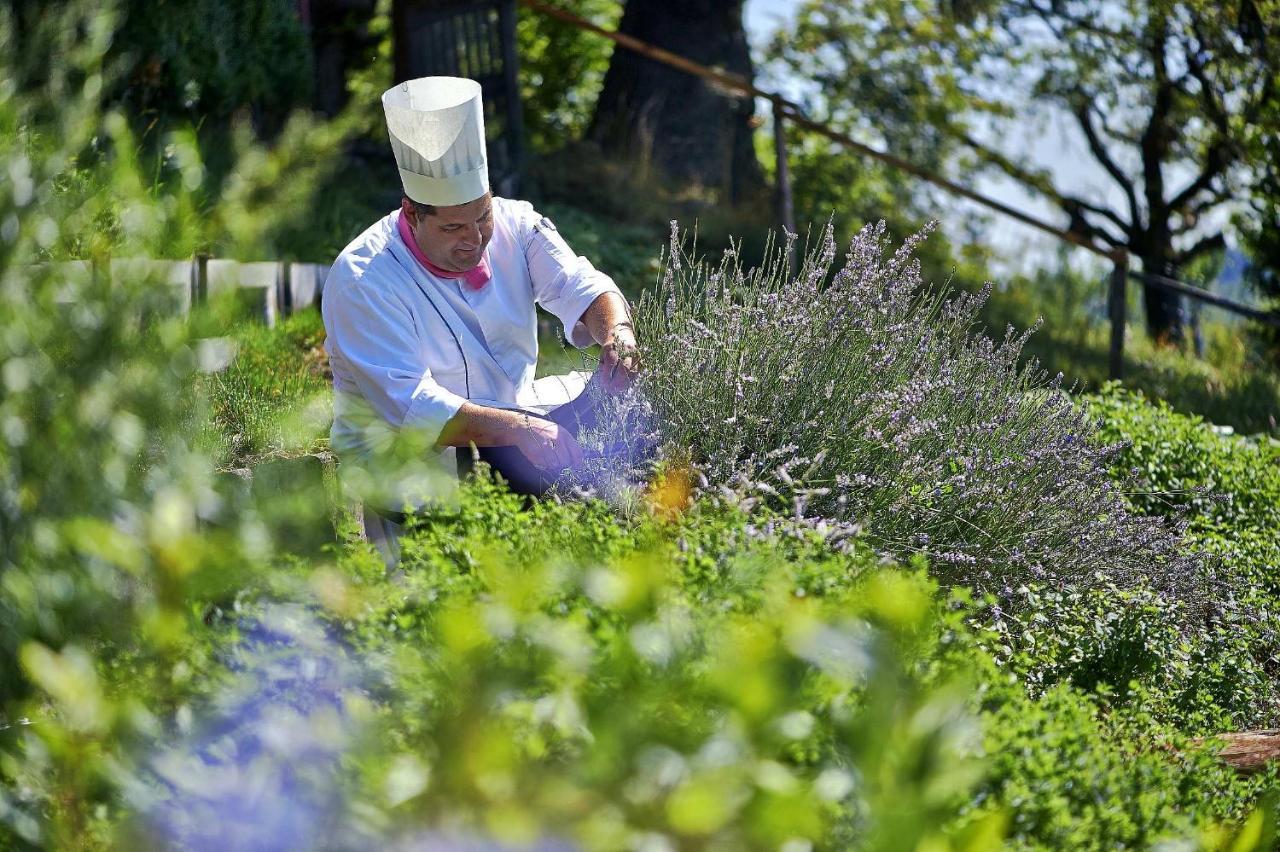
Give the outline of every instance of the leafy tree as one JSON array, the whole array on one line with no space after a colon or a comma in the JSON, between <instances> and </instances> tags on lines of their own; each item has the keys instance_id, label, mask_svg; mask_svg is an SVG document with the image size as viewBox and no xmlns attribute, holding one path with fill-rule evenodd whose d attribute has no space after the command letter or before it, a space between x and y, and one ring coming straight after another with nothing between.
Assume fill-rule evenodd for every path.
<instances>
[{"instance_id":1,"label":"leafy tree","mask_svg":"<svg viewBox=\"0 0 1280 852\"><path fill-rule=\"evenodd\" d=\"M589 123L613 50L613 42L525 7L520 7L517 28L517 38L520 61L521 100L524 106L524 127L529 144L537 151L553 150L582 137ZM557 4L575 14L610 28L616 26L622 7L613 0L568 0Z\"/></svg>"},{"instance_id":2,"label":"leafy tree","mask_svg":"<svg viewBox=\"0 0 1280 852\"><path fill-rule=\"evenodd\" d=\"M1246 209L1236 217L1236 223L1245 235L1244 245L1251 259L1247 276L1256 291L1271 302L1273 310L1280 314L1280 135L1275 130L1280 124L1280 91L1267 106L1267 117L1249 142L1249 157L1263 172L1257 188ZM1280 365L1280 328L1258 325L1255 331L1272 361Z\"/></svg>"},{"instance_id":3,"label":"leafy tree","mask_svg":"<svg viewBox=\"0 0 1280 852\"><path fill-rule=\"evenodd\" d=\"M1259 192L1259 174L1249 144L1262 131L1276 95L1280 60L1280 9L1273 3L1240 0L1224 7L1199 0L951 0L940 4L933 0L812 0L801 10L793 31L778 39L771 53L797 75L813 82L818 116L933 167L1001 172L1057 206L1072 228L1105 249L1125 249L1140 259L1144 270L1175 277L1184 265L1225 245L1221 215L1232 201ZM1068 188L999 142L1020 118L1066 116L1124 199L1117 205ZM1182 330L1176 297L1146 289L1147 327L1161 339L1178 339Z\"/></svg>"}]
</instances>

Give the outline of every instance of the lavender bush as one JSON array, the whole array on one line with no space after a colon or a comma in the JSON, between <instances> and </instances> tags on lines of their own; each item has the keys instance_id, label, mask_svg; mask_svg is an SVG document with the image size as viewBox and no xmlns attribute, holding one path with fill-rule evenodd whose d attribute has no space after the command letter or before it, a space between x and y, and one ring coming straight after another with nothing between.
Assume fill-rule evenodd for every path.
<instances>
[{"instance_id":1,"label":"lavender bush","mask_svg":"<svg viewBox=\"0 0 1280 852\"><path fill-rule=\"evenodd\" d=\"M803 516L845 525L856 522L874 546L898 556L924 552L943 580L1008 594L1024 580L1090 582L1101 572L1120 584L1147 584L1195 604L1212 596L1199 557L1179 552L1180 522L1138 516L1127 510L1121 488L1107 473L1117 448L1090 441L1097 427L1054 378L1019 356L1032 329L1017 335L1011 326L998 344L976 329L976 317L991 288L979 294L953 293L925 284L913 255L929 227L891 252L884 224L864 228L852 241L843 267L831 274L836 247L830 226L794 276L787 269L795 238L770 249L761 268L746 269L732 249L714 266L684 250L675 224L661 288L642 297L637 314L645 373L638 389L650 412L643 419L628 407L629 429L645 423L657 433L668 456L686 454L710 489L735 491Z\"/></svg>"}]
</instances>

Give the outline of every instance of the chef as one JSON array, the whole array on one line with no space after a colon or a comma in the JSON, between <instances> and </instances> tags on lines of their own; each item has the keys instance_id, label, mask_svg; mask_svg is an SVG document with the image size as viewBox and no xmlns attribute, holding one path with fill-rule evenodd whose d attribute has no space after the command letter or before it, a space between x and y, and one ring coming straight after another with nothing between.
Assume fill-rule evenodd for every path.
<instances>
[{"instance_id":1,"label":"chef","mask_svg":"<svg viewBox=\"0 0 1280 852\"><path fill-rule=\"evenodd\" d=\"M537 495L583 459L575 434L579 423L590 418L593 393L624 391L636 374L635 337L625 301L614 281L571 250L552 223L526 202L492 196L489 187L480 85L466 78L428 77L397 84L382 96L385 117L403 188L401 206L365 230L339 254L326 280L322 308L336 401L330 444L341 460L344 477L378 510L374 525L394 538L403 509L421 505L444 487L439 474L475 448L520 492ZM561 321L566 338L577 347L602 345L598 370L534 379L538 350L536 304Z\"/></svg>"}]
</instances>

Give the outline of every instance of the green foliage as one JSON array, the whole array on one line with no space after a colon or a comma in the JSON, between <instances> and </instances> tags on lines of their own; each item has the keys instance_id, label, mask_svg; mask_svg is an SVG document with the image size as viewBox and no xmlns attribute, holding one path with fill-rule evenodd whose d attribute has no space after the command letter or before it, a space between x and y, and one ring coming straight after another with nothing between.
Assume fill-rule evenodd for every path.
<instances>
[{"instance_id":1,"label":"green foliage","mask_svg":"<svg viewBox=\"0 0 1280 852\"><path fill-rule=\"evenodd\" d=\"M1223 235L1204 224L1233 199L1266 198L1267 145L1276 107L1277 19L1274 7L1248 3L1228 11L1201 0L1140 0L1041 4L995 0L941 4L926 0L810 0L799 9L793 29L776 37L770 55L800 80L812 82L809 98L815 117L884 147L936 173L987 171L1014 181L1057 208L1070 229L1103 249L1123 248L1141 259L1147 271L1172 274L1224 245ZM1062 181L1008 141L1021 123L1044 131L1055 117L1064 120L1124 201L1116 205ZM1153 335L1167 335L1172 325L1171 303L1163 298L1149 315ZM1176 167L1193 177L1174 187L1163 176Z\"/></svg>"},{"instance_id":2,"label":"green foliage","mask_svg":"<svg viewBox=\"0 0 1280 852\"><path fill-rule=\"evenodd\" d=\"M792 30L778 33L769 48L769 57L800 79L812 82L812 117L937 172L955 150L957 129L967 129L974 120L973 112L999 112L999 104L965 88L961 81L979 59L992 52L999 40L992 27L939 14L935 0L831 2L812 0L800 6Z\"/></svg>"},{"instance_id":3,"label":"green foliage","mask_svg":"<svg viewBox=\"0 0 1280 852\"><path fill-rule=\"evenodd\" d=\"M934 206L928 192L913 186L894 170L851 152L825 139L794 130L790 132L788 154L791 173L796 222L814 223L803 236L814 240L816 223L830 222L839 241L845 242L865 226L884 221L890 233L900 240L921 229L930 220ZM969 242L954 242L936 231L917 251L926 280L977 290L986 281L989 252L969 236Z\"/></svg>"},{"instance_id":4,"label":"green foliage","mask_svg":"<svg viewBox=\"0 0 1280 852\"><path fill-rule=\"evenodd\" d=\"M661 833L676 843L719 842L742 848L774 847L792 837L825 845L858 836L860 848L899 848L897 840L937 835L940 821L964 796L975 775L967 750L974 732L959 695L940 677L929 687L912 674L901 654L929 640L929 590L920 577L875 567L873 556L833 557L811 532L751 538L741 515L703 506L674 524L653 520L622 528L602 504L541 504L522 512L518 499L481 488L465 491L456 510L433 512L406 538L400 583L368 580L339 594L341 620L361 658L371 662L372 694L386 706L376 735L386 749L353 784L369 790L386 790L411 754L422 782L398 808L400 826L449 824L513 843L560 835L592 847L627 846L646 833Z\"/></svg>"},{"instance_id":5,"label":"green foliage","mask_svg":"<svg viewBox=\"0 0 1280 852\"><path fill-rule=\"evenodd\" d=\"M523 192L542 208L575 209L596 219L598 224L581 228L585 231L603 228L606 236L620 235L627 244L638 245L637 240L645 239L646 261L635 259L634 266L649 264L675 218L692 223L700 246L708 250L725 248L740 241L733 235L746 235L739 248L753 262L762 258L769 228L773 225L773 211L757 205L741 205L733 208L709 201L705 191L695 186L656 180L629 161L605 155L596 143L579 142L537 156L529 163ZM652 281L652 276L646 276L645 283Z\"/></svg>"},{"instance_id":6,"label":"green foliage","mask_svg":"<svg viewBox=\"0 0 1280 852\"><path fill-rule=\"evenodd\" d=\"M133 746L153 737L158 717L173 713L206 661L200 602L248 587L272 545L272 534L221 480L194 441L208 411L197 386L199 337L216 325L216 314L182 317L171 285L123 272L111 274L110 258L150 256L155 245L189 246L211 238L232 250L250 252L292 204L304 198L299 186L274 183L282 172L306 178L342 136L343 122L320 128L301 120L291 123L270 153L244 145L224 198L202 224L192 215L203 170L188 133L173 136L175 155L157 174L142 165L138 140L121 114L104 110L101 99L111 82L102 59L115 29L115 17L73 6L52 8L39 22L25 21L21 42L11 18L0 18L5 60L78 35L48 66L46 86L22 91L8 73L0 90L0 161L13 180L0 193L0 383L0 472L0 717L3 721L0 808L7 839L59 846L101 844L103 835L89 824L132 769ZM94 266L42 262L70 255L90 257ZM38 720L28 727L14 724L24 716Z\"/></svg>"},{"instance_id":7,"label":"green foliage","mask_svg":"<svg viewBox=\"0 0 1280 852\"><path fill-rule=\"evenodd\" d=\"M613 43L597 35L585 32L534 10L521 6L517 23L517 48L520 58L520 95L524 110L525 137L534 151L552 151L581 138L587 127L613 51ZM611 0L567 0L554 4L608 29L613 29L621 17L622 5Z\"/></svg>"},{"instance_id":8,"label":"green foliage","mask_svg":"<svg viewBox=\"0 0 1280 852\"><path fill-rule=\"evenodd\" d=\"M222 374L199 373L201 338L227 330L217 308L179 320L167 285L106 272L109 259L212 244L251 258L307 239L296 224L355 118L320 126L295 120L268 152L244 137L213 208L201 208L205 169L190 131L173 134L174 156L153 172L123 116L101 109L101 58L113 27L109 17L58 11L49 34L85 33L39 94L0 86L0 284L0 847L377 847L464 843L574 842L582 847L992 849L1004 838L1022 848L1142 846L1162 840L1266 848L1277 774L1238 779L1188 737L1266 719L1276 699L1268 621L1277 622L1276 447L1264 440L1243 441L1112 388L1091 404L1106 440L1128 440L1114 471L1136 466L1167 499L1131 493L1128 501L1160 523L1176 508L1190 513L1191 537L1234 582L1228 616L1187 631L1175 604L1143 588L1078 590L1028 582L1016 617L960 589L942 601L922 559L896 565L871 548L880 533L809 517L796 502L782 516L730 499L665 505L659 489L641 492L637 516L623 520L602 502L525 502L481 481L413 521L399 570L390 573L343 515L344 537L304 556L290 553L291 526L323 502L260 504L216 469L321 447L324 417L317 314L303 312L274 329L236 328L238 356ZM641 232L551 208L574 243L637 282L652 275ZM97 277L45 260L95 259ZM18 53L14 32L1 22L0 43ZM1203 485L1226 496L1214 500L1186 491Z\"/></svg>"},{"instance_id":9,"label":"green foliage","mask_svg":"<svg viewBox=\"0 0 1280 852\"><path fill-rule=\"evenodd\" d=\"M1149 401L1141 394L1111 383L1089 401L1091 411L1103 421L1097 438L1105 442L1127 442L1115 461L1116 469L1137 468L1142 490L1128 497L1141 512L1169 514L1182 505L1190 509L1197 524L1238 529L1280 530L1280 440L1266 437L1242 438L1193 416L1177 414L1162 400Z\"/></svg>"},{"instance_id":10,"label":"green foliage","mask_svg":"<svg viewBox=\"0 0 1280 852\"><path fill-rule=\"evenodd\" d=\"M1009 808L1009 844L1014 848L1043 849L1152 848L1157 842L1209 838L1219 822L1243 820L1261 791L1278 789L1276 775L1243 780L1172 729L1162 726L1143 711L1117 712L1107 707L1104 690L1093 696L1059 685L1032 702L1012 696L997 706L986 719L986 749L990 762L987 806Z\"/></svg>"},{"instance_id":11,"label":"green foliage","mask_svg":"<svg viewBox=\"0 0 1280 852\"><path fill-rule=\"evenodd\" d=\"M656 239L660 239L663 234L643 225L619 223L588 213L580 208L555 202L543 206L540 211L550 217L576 252L590 259L595 267L610 275L633 300L657 279L661 265L653 249Z\"/></svg>"},{"instance_id":12,"label":"green foliage","mask_svg":"<svg viewBox=\"0 0 1280 852\"><path fill-rule=\"evenodd\" d=\"M137 1L120 5L121 23L114 37L109 58L120 63L118 84L108 93L108 104L124 109L132 120L154 125L161 135L173 124L223 123L239 110L248 110L256 121L277 131L290 111L311 105L312 59L309 41L294 3L283 0L227 2L223 0L162 0L158 3Z\"/></svg>"},{"instance_id":13,"label":"green foliage","mask_svg":"<svg viewBox=\"0 0 1280 852\"><path fill-rule=\"evenodd\" d=\"M1161 722L1186 732L1204 734L1271 724L1280 692L1269 669L1277 650L1274 629L1264 622L1276 604L1253 598L1246 609L1253 618L1234 616L1222 620L1192 624L1176 603L1146 589L1121 589L1106 583L1086 589L1030 584L1019 589L1020 605L1016 613L999 612L986 629L983 645L1036 696L1063 683L1088 693L1105 692L1110 706L1142 710Z\"/></svg>"}]
</instances>

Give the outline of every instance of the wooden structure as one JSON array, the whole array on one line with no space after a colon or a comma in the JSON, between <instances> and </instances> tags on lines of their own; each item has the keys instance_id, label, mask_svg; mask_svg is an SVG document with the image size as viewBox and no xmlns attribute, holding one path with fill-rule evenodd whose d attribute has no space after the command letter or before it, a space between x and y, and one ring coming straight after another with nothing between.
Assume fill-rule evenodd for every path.
<instances>
[{"instance_id":1,"label":"wooden structure","mask_svg":"<svg viewBox=\"0 0 1280 852\"><path fill-rule=\"evenodd\" d=\"M272 327L280 318L320 303L329 265L275 261L245 262L213 258L201 255L187 260L158 260L146 258L113 258L108 269L88 261L71 261L53 264L64 279L84 284L109 277L147 278L159 286L171 287L176 297L176 310L184 316L195 307L231 294L242 303L246 314Z\"/></svg>"},{"instance_id":2,"label":"wooden structure","mask_svg":"<svg viewBox=\"0 0 1280 852\"><path fill-rule=\"evenodd\" d=\"M498 195L516 194L522 162L522 119L515 38L516 28L515 0L401 0L393 5L394 73L396 82L427 76L455 76L473 79L481 84L491 186Z\"/></svg>"},{"instance_id":3,"label":"wooden structure","mask_svg":"<svg viewBox=\"0 0 1280 852\"><path fill-rule=\"evenodd\" d=\"M1243 774L1251 774L1265 770L1270 765L1280 760L1280 730L1268 729L1246 732L1221 734L1211 739L1221 744L1217 754L1221 760Z\"/></svg>"}]
</instances>

